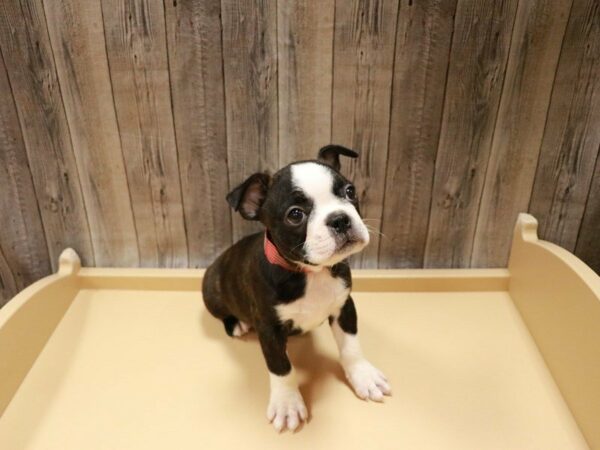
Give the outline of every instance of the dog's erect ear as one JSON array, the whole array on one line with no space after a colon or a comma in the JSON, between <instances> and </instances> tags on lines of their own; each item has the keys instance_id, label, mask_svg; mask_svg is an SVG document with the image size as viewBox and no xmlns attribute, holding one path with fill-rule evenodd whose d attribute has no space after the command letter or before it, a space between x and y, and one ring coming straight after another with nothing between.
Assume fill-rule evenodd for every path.
<instances>
[{"instance_id":1,"label":"dog's erect ear","mask_svg":"<svg viewBox=\"0 0 600 450\"><path fill-rule=\"evenodd\" d=\"M318 155L318 160L326 164L339 171L341 164L340 166L339 156L341 155L353 158L357 158L359 156L357 152L345 147L337 145L327 145L319 150Z\"/></svg>"},{"instance_id":2,"label":"dog's erect ear","mask_svg":"<svg viewBox=\"0 0 600 450\"><path fill-rule=\"evenodd\" d=\"M268 173L255 173L246 180L227 195L226 199L229 204L235 211L239 211L243 218L250 220L258 220L258 213L265 199L269 187L270 177Z\"/></svg>"}]
</instances>

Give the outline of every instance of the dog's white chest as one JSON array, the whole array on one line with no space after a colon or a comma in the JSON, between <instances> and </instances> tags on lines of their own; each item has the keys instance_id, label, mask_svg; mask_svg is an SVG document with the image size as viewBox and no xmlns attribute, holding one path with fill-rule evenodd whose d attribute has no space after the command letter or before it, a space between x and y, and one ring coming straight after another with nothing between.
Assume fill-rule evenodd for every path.
<instances>
[{"instance_id":1,"label":"dog's white chest","mask_svg":"<svg viewBox=\"0 0 600 450\"><path fill-rule=\"evenodd\" d=\"M304 331L308 331L318 326L331 315L336 315L348 297L350 289L346 287L344 280L332 277L330 271L325 269L317 273L311 273L307 275L306 287L304 296L288 304L284 304L276 306L277 313L282 322L292 320L295 328L299 328Z\"/></svg>"}]
</instances>

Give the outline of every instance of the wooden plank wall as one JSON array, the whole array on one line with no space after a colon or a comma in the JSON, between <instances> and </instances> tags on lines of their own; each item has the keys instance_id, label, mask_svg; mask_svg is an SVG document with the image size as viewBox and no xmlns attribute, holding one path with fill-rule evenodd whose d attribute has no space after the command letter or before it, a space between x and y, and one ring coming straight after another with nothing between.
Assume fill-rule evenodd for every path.
<instances>
[{"instance_id":1,"label":"wooden plank wall","mask_svg":"<svg viewBox=\"0 0 600 450\"><path fill-rule=\"evenodd\" d=\"M531 211L539 219L541 236L575 252L600 273L600 6L597 0L282 0L2 0L0 12L0 306L22 288L56 268L57 257L64 247L74 247L87 265L114 266L203 267L237 238L259 227L230 212L224 200L225 193L258 169L272 171L294 160L313 157L320 146L333 141L361 151L359 161L344 161L343 170L356 181L373 242L353 263L357 267L489 267L506 265L512 228L519 211Z\"/></svg>"}]
</instances>

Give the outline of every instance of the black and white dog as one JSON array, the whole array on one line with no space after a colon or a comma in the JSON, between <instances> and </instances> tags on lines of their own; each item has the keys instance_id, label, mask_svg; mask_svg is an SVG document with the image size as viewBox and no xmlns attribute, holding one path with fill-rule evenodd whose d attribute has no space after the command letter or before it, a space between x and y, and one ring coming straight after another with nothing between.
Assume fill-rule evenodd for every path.
<instances>
[{"instance_id":1,"label":"black and white dog","mask_svg":"<svg viewBox=\"0 0 600 450\"><path fill-rule=\"evenodd\" d=\"M329 145L319 151L317 160L296 162L285 167L271 177L265 173L255 173L226 196L229 204L247 220L258 220L264 224L266 231L243 238L227 250L207 269L203 282L203 298L209 313L223 321L228 336L241 336L251 328L256 331L270 375L270 399L266 415L278 431L287 428L294 431L307 417L307 410L298 388L294 370L288 358L286 347L288 336L306 332L318 326L328 319L339 350L341 364L358 397L378 401L391 394L389 383L383 374L364 358L357 337L357 315L350 293L352 282L347 257L363 249L369 242L368 231L361 218L354 186L340 174L339 155L357 158L357 153L341 146Z\"/></svg>"}]
</instances>

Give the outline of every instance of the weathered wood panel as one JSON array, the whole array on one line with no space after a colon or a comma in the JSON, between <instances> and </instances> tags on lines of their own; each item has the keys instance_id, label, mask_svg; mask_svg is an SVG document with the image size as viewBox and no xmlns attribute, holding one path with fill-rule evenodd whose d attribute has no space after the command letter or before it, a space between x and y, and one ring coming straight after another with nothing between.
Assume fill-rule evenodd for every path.
<instances>
[{"instance_id":1,"label":"weathered wood panel","mask_svg":"<svg viewBox=\"0 0 600 450\"><path fill-rule=\"evenodd\" d=\"M56 269L60 252L68 246L77 250L84 264L93 265L95 261L79 177L72 148L70 132L63 105L41 0L5 0L0 11L0 44L7 69L21 125L34 185L48 244L51 264Z\"/></svg>"},{"instance_id":2,"label":"weathered wood panel","mask_svg":"<svg viewBox=\"0 0 600 450\"><path fill-rule=\"evenodd\" d=\"M280 0L277 5L278 58L279 156L279 166L281 167L294 161L315 158L317 150L331 141L331 106L333 63L334 0L327 0L316 2L309 0Z\"/></svg>"},{"instance_id":3,"label":"weathered wood panel","mask_svg":"<svg viewBox=\"0 0 600 450\"><path fill-rule=\"evenodd\" d=\"M224 199L229 187L228 180L227 151L224 102L220 18L221 10L219 0L179 0L165 2L166 14L169 65L173 107L186 228L190 267L205 267L223 250L231 243L231 215Z\"/></svg>"},{"instance_id":4,"label":"weathered wood panel","mask_svg":"<svg viewBox=\"0 0 600 450\"><path fill-rule=\"evenodd\" d=\"M12 272L10 263L2 253L2 247L0 244L0 307L1 307L16 294L19 290Z\"/></svg>"},{"instance_id":5,"label":"weathered wood panel","mask_svg":"<svg viewBox=\"0 0 600 450\"><path fill-rule=\"evenodd\" d=\"M343 161L343 170L359 187L364 215L373 233L373 244L352 263L364 267L423 267L502 266L506 261L515 215L527 208L539 218L541 236L569 248L600 271L600 164L597 159L600 145L600 6L596 0L349 0L299 1L234 0L6 0L0 3L0 56L7 72L0 76L2 90L0 152L0 207L12 213L0 216L0 300L49 272L63 246L75 246L86 264L205 267L235 239L261 227L232 214L224 199L227 192L257 170L274 171L290 161L313 157L321 145L334 141L361 151L360 161Z\"/></svg>"},{"instance_id":6,"label":"weathered wood panel","mask_svg":"<svg viewBox=\"0 0 600 450\"><path fill-rule=\"evenodd\" d=\"M574 251L600 144L600 4L597 0L574 0L560 58L538 164L529 211L539 219L539 231L541 238L557 243L570 251Z\"/></svg>"},{"instance_id":7,"label":"weathered wood panel","mask_svg":"<svg viewBox=\"0 0 600 450\"><path fill-rule=\"evenodd\" d=\"M276 3L268 0L222 0L223 50L226 106L229 179L232 188L244 181L250 175L258 171L266 171L275 172L279 167L278 133L277 38L276 28L277 24ZM233 214L233 230L234 240L262 228L256 223L245 221L237 214Z\"/></svg>"},{"instance_id":8,"label":"weathered wood panel","mask_svg":"<svg viewBox=\"0 0 600 450\"><path fill-rule=\"evenodd\" d=\"M575 254L586 262L595 271L600 275L600 153L596 160L594 175L589 192L584 214L578 236L575 250Z\"/></svg>"},{"instance_id":9,"label":"weathered wood panel","mask_svg":"<svg viewBox=\"0 0 600 450\"><path fill-rule=\"evenodd\" d=\"M169 84L164 8L162 0L108 0L102 2L102 8L108 58L119 129L133 210L140 253L140 266L187 267L188 263L186 237Z\"/></svg>"},{"instance_id":10,"label":"weathered wood panel","mask_svg":"<svg viewBox=\"0 0 600 450\"><path fill-rule=\"evenodd\" d=\"M464 267L469 265L480 200L504 78L507 59L517 4L517 0L483 0L475 1L459 0L456 13L439 147L435 168L432 202L424 263L425 267Z\"/></svg>"},{"instance_id":11,"label":"weathered wood panel","mask_svg":"<svg viewBox=\"0 0 600 450\"><path fill-rule=\"evenodd\" d=\"M433 176L439 137L450 44L452 38L456 1L432 0L416 2L405 0L401 3L397 28L389 143L382 227L383 236L380 241L379 256L379 268L422 267L427 235Z\"/></svg>"},{"instance_id":12,"label":"weathered wood panel","mask_svg":"<svg viewBox=\"0 0 600 450\"><path fill-rule=\"evenodd\" d=\"M74 151L83 191L97 265L124 266L134 266L139 264L137 240L118 130L109 75L100 3L71 0L57 1L45 0L44 5L50 37L67 118L69 122Z\"/></svg>"},{"instance_id":13,"label":"weathered wood panel","mask_svg":"<svg viewBox=\"0 0 600 450\"><path fill-rule=\"evenodd\" d=\"M21 130L3 58L0 58L0 140L0 288L4 300L0 300L0 304L34 281L50 273L50 264L48 250L27 158Z\"/></svg>"},{"instance_id":14,"label":"weathered wood panel","mask_svg":"<svg viewBox=\"0 0 600 450\"><path fill-rule=\"evenodd\" d=\"M492 145L491 154L480 204L479 215L474 239L471 265L477 267L503 266L507 265L513 227L519 213L527 210L529 202L555 74L572 0L544 0L535 2L521 1L518 6L504 85Z\"/></svg>"},{"instance_id":15,"label":"weathered wood panel","mask_svg":"<svg viewBox=\"0 0 600 450\"><path fill-rule=\"evenodd\" d=\"M381 224L387 160L395 38L399 4L398 0L355 0L336 2L335 27L332 142L358 150L360 159L348 161L346 157L341 170L356 183L358 196L362 205L361 210L368 226L375 230L371 235L371 244L352 260L354 267L377 267L380 235L378 231Z\"/></svg>"}]
</instances>

